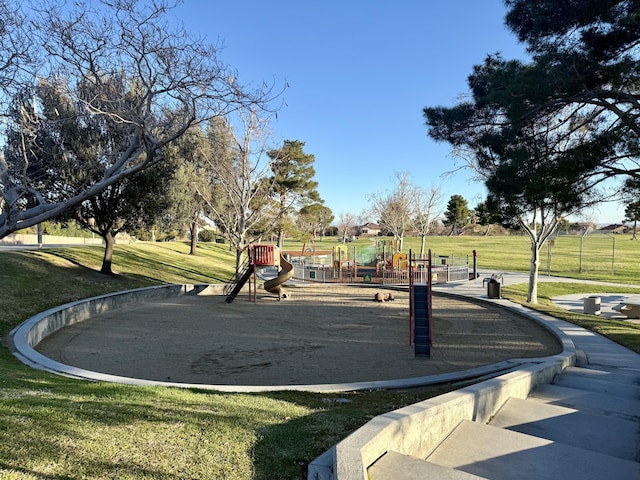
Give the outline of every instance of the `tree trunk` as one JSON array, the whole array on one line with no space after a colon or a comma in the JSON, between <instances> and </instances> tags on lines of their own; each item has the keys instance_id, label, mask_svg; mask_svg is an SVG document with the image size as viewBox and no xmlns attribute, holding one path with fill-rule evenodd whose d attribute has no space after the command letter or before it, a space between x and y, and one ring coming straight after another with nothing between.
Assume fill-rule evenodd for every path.
<instances>
[{"instance_id":1,"label":"tree trunk","mask_svg":"<svg viewBox=\"0 0 640 480\"><path fill-rule=\"evenodd\" d=\"M191 237L190 248L190 255L197 255L197 243L198 229L197 222L193 221L190 226L190 233Z\"/></svg>"},{"instance_id":2,"label":"tree trunk","mask_svg":"<svg viewBox=\"0 0 640 480\"><path fill-rule=\"evenodd\" d=\"M631 240L637 240L637 220L634 220L633 232Z\"/></svg>"},{"instance_id":3,"label":"tree trunk","mask_svg":"<svg viewBox=\"0 0 640 480\"><path fill-rule=\"evenodd\" d=\"M540 261L540 246L537 241L532 240L531 245L531 259L528 290L527 303L536 304L538 303L537 297L538 285L538 277Z\"/></svg>"},{"instance_id":4,"label":"tree trunk","mask_svg":"<svg viewBox=\"0 0 640 480\"><path fill-rule=\"evenodd\" d=\"M283 228L279 228L278 231L278 237L277 244L278 248L282 250L283 248L285 236L285 232Z\"/></svg>"},{"instance_id":5,"label":"tree trunk","mask_svg":"<svg viewBox=\"0 0 640 480\"><path fill-rule=\"evenodd\" d=\"M424 254L426 243L426 235L424 234L421 235L421 240L420 253L419 258L423 259L424 258Z\"/></svg>"},{"instance_id":6,"label":"tree trunk","mask_svg":"<svg viewBox=\"0 0 640 480\"><path fill-rule=\"evenodd\" d=\"M238 247L236 250L236 264L235 266L236 276L237 278L240 272L242 253L242 249Z\"/></svg>"},{"instance_id":7,"label":"tree trunk","mask_svg":"<svg viewBox=\"0 0 640 480\"><path fill-rule=\"evenodd\" d=\"M112 268L112 260L115 242L115 238L110 231L101 235L104 240L105 244L105 248L103 260L101 269L101 273L111 275L113 275Z\"/></svg>"},{"instance_id":8,"label":"tree trunk","mask_svg":"<svg viewBox=\"0 0 640 480\"><path fill-rule=\"evenodd\" d=\"M555 216L549 221L542 212L536 209L533 215L533 219L529 224L520 217L517 221L530 238L531 246L531 258L529 279L527 303L538 304L537 294L538 290L538 282L539 266L541 262L540 252L545 243L557 228L559 221L559 217ZM540 224L536 223L540 217ZM537 227L541 227L539 233Z\"/></svg>"}]
</instances>

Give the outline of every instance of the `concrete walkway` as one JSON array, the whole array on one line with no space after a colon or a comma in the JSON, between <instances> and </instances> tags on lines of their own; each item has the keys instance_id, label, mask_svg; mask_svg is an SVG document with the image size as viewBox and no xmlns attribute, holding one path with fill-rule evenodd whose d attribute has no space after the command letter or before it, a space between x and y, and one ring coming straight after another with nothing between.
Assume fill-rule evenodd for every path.
<instances>
[{"instance_id":1,"label":"concrete walkway","mask_svg":"<svg viewBox=\"0 0 640 480\"><path fill-rule=\"evenodd\" d=\"M640 355L633 352L601 336L565 322L554 322L576 345L576 365L555 376L550 384L540 384L525 398L510 398L497 407L497 413L487 422L463 420L453 427L432 450L421 456L406 455L391 448L371 465L365 466L367 478L371 480L394 479L471 479L475 478L498 479L623 479L640 478ZM437 286L437 290L472 298L488 300L482 272L479 279L466 283ZM507 273L502 277L506 285L527 282L527 275ZM541 277L540 281L576 281L569 279ZM514 304L497 298L496 302L510 308ZM360 473L345 478L362 478ZM611 314L605 300L603 307Z\"/></svg>"}]
</instances>

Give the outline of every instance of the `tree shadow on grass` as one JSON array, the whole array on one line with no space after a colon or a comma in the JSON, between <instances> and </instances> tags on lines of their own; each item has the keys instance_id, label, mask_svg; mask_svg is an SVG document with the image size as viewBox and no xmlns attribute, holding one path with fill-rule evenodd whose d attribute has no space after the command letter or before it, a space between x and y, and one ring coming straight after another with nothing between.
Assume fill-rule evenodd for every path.
<instances>
[{"instance_id":1,"label":"tree shadow on grass","mask_svg":"<svg viewBox=\"0 0 640 480\"><path fill-rule=\"evenodd\" d=\"M391 390L336 393L278 392L262 394L276 400L291 402L309 408L309 414L264 427L258 431L259 437L253 451L255 480L268 480L276 478L280 480L306 480L309 463L377 415L398 409L459 388L461 385L444 384L440 385L393 391Z\"/></svg>"}]
</instances>

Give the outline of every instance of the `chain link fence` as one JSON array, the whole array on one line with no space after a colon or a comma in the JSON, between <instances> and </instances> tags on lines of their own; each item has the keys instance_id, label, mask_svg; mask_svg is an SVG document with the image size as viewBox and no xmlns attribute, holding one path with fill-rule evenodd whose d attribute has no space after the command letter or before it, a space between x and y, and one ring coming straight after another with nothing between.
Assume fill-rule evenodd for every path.
<instances>
[{"instance_id":1,"label":"chain link fence","mask_svg":"<svg viewBox=\"0 0 640 480\"><path fill-rule=\"evenodd\" d=\"M609 234L583 234L581 235L558 235L550 239L541 251L540 273L546 273L550 275L559 274L566 274L566 272L595 274L600 273L615 275L616 263L616 255L615 248L616 236Z\"/></svg>"}]
</instances>

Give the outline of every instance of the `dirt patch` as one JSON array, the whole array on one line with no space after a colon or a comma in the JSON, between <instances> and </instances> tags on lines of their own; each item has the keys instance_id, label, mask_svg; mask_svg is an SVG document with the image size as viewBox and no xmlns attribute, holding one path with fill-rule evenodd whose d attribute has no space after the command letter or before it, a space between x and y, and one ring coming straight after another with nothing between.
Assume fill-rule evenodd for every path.
<instances>
[{"instance_id":1,"label":"dirt patch","mask_svg":"<svg viewBox=\"0 0 640 480\"><path fill-rule=\"evenodd\" d=\"M247 295L241 295L230 305L220 296L182 297L155 303L140 304L112 311L66 328L47 338L37 347L38 351L57 361L92 371L153 380L204 384L249 385L317 384L385 380L433 375L476 367L514 358L547 356L561 352L560 344L548 331L531 320L504 309L445 296L433 295L433 345L430 358L416 358L409 342L409 297L407 292L393 292L395 300L381 303L374 301L375 292L390 293L383 288L302 286L286 288L291 297L279 302L275 296L259 293L257 302L249 301Z\"/></svg>"}]
</instances>

